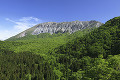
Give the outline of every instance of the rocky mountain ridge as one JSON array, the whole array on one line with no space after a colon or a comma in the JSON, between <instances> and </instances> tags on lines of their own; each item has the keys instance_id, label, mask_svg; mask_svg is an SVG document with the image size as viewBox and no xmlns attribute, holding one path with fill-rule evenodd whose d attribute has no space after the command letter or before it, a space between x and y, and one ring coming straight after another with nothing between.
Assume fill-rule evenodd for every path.
<instances>
[{"instance_id":1,"label":"rocky mountain ridge","mask_svg":"<svg viewBox=\"0 0 120 80\"><path fill-rule=\"evenodd\" d=\"M84 28L98 27L102 25L103 23L93 20L89 21L79 21L65 22L59 22L61 23L53 22L48 22L39 24L33 27L26 30L15 36L17 38L23 37L27 35L37 35L41 33L50 33L51 34L60 32L61 33L69 32L70 34L75 32L79 30L86 29Z\"/></svg>"}]
</instances>

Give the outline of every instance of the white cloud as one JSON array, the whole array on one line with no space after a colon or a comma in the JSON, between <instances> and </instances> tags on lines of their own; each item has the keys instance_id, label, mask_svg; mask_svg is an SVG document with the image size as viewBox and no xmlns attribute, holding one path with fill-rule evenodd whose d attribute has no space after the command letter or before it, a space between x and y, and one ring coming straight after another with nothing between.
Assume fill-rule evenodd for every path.
<instances>
[{"instance_id":1,"label":"white cloud","mask_svg":"<svg viewBox=\"0 0 120 80\"><path fill-rule=\"evenodd\" d=\"M0 30L0 40L4 40L17 34L31 27L33 27L33 26L42 22L43 21L39 19L34 17L23 17L17 20L13 20L8 18L5 19L8 21L14 23L13 28L13 29L9 30L5 29L7 30Z\"/></svg>"},{"instance_id":2,"label":"white cloud","mask_svg":"<svg viewBox=\"0 0 120 80\"><path fill-rule=\"evenodd\" d=\"M34 17L24 17L20 19L19 20L19 21L23 21L24 22L32 20L39 21L39 19Z\"/></svg>"},{"instance_id":3,"label":"white cloud","mask_svg":"<svg viewBox=\"0 0 120 80\"><path fill-rule=\"evenodd\" d=\"M20 30L18 31L22 31L34 26L35 25L42 22L40 19L33 17L22 17L22 18L16 21L12 20L8 18L6 18L6 20L11 22L15 24L14 27L14 28Z\"/></svg>"}]
</instances>

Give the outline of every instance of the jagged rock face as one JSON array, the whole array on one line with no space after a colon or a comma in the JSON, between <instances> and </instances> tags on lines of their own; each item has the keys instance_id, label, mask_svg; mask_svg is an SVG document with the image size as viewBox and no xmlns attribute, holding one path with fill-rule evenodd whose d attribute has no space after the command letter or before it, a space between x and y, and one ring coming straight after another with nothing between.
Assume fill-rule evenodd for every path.
<instances>
[{"instance_id":1,"label":"jagged rock face","mask_svg":"<svg viewBox=\"0 0 120 80\"><path fill-rule=\"evenodd\" d=\"M58 31L62 32L66 32L69 31L67 32L72 33L79 30L84 29L88 27L93 27L94 26L98 27L101 26L101 23L96 21L75 21L71 22L61 22L63 23L50 22L39 24L36 28L32 33L32 35L37 35L41 33L50 33L51 34L59 32Z\"/></svg>"},{"instance_id":2,"label":"jagged rock face","mask_svg":"<svg viewBox=\"0 0 120 80\"><path fill-rule=\"evenodd\" d=\"M34 27L34 30L30 33L33 35L37 35L41 33L50 33L51 34L61 32L62 33L66 32L73 33L79 30L86 29L84 28L98 27L102 25L103 24L97 21L91 20L93 21L79 21L65 22L58 23L54 22L50 22L42 23ZM27 30L23 32L18 36L21 37L26 36Z\"/></svg>"}]
</instances>

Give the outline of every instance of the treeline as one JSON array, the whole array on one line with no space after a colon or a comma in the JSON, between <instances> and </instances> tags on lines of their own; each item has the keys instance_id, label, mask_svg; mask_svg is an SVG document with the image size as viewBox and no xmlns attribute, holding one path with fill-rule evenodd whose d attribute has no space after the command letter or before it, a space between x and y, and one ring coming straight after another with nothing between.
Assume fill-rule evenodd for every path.
<instances>
[{"instance_id":1,"label":"treeline","mask_svg":"<svg viewBox=\"0 0 120 80\"><path fill-rule=\"evenodd\" d=\"M68 32L64 32L64 33L60 31L57 32L52 34L48 33L41 33L37 35L27 34L27 35L23 37L17 38L19 35L17 35L15 36L5 40L6 41L14 41L27 40L31 40L44 39L49 38L62 37L66 38L67 40L71 40L77 37L81 37L86 34L90 32L96 28L97 27L91 27L81 30L75 32L70 35L70 33Z\"/></svg>"},{"instance_id":2,"label":"treeline","mask_svg":"<svg viewBox=\"0 0 120 80\"><path fill-rule=\"evenodd\" d=\"M18 38L17 39L15 35L15 37L12 37L4 41L12 41L25 40L31 40L32 39L33 40L41 38L52 38L61 36L65 36L66 34L66 36L70 33L67 33L67 32L63 34L59 32L60 33L55 33L51 35L50 33L42 33L37 35L27 34L26 36ZM16 36L18 37L18 35Z\"/></svg>"},{"instance_id":3,"label":"treeline","mask_svg":"<svg viewBox=\"0 0 120 80\"><path fill-rule=\"evenodd\" d=\"M22 52L27 51L35 53L40 54L48 53L48 51L53 49L59 46L71 41L77 37L81 37L86 34L90 32L93 28L89 28L91 29L86 29L82 31L78 31L74 33L71 34L67 33L56 33L55 35L55 33L51 35L50 33L42 33L38 35L28 35L24 37L20 38L13 38L13 39L11 38L2 42L0 46L1 47L4 49L6 49L6 48L13 51L17 53L18 52Z\"/></svg>"}]
</instances>

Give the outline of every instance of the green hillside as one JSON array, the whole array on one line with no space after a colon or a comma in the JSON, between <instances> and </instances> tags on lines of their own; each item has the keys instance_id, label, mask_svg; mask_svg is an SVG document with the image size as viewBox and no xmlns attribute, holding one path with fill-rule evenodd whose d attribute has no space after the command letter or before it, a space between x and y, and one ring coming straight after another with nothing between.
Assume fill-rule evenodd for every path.
<instances>
[{"instance_id":1,"label":"green hillside","mask_svg":"<svg viewBox=\"0 0 120 80\"><path fill-rule=\"evenodd\" d=\"M38 35L28 35L24 37L19 38L15 38L12 40L6 40L3 45L3 46L7 45L5 46L9 47L9 49L17 53L18 52L28 51L31 52L42 55L42 54L45 55L49 51L55 48L68 42L72 40L77 37L81 37L86 34L93 30L95 28L90 28L92 29L85 29L81 31L78 31L72 34L66 33L62 33L52 34L52 35L49 33L42 33Z\"/></svg>"},{"instance_id":2,"label":"green hillside","mask_svg":"<svg viewBox=\"0 0 120 80\"><path fill-rule=\"evenodd\" d=\"M37 35L31 35L27 36L17 39L11 39L9 42L8 40L4 41L0 41L0 80L119 80L120 78L120 17L116 17L108 21L103 25L98 28L94 28L86 29L71 34L67 33L59 33L51 35L52 34L45 33Z\"/></svg>"},{"instance_id":3,"label":"green hillside","mask_svg":"<svg viewBox=\"0 0 120 80\"><path fill-rule=\"evenodd\" d=\"M79 37L72 41L68 43L61 46L54 50L55 51L50 53L54 55L59 59L57 59L59 63L65 64L68 70L70 69L69 75L68 79L77 80L100 80L98 79L107 80L111 79L114 80L119 80L120 78L120 61L119 63L120 57L119 58L120 54L120 17L116 17L106 22L105 24L98 28L86 35L81 38L79 38Z\"/></svg>"}]
</instances>

